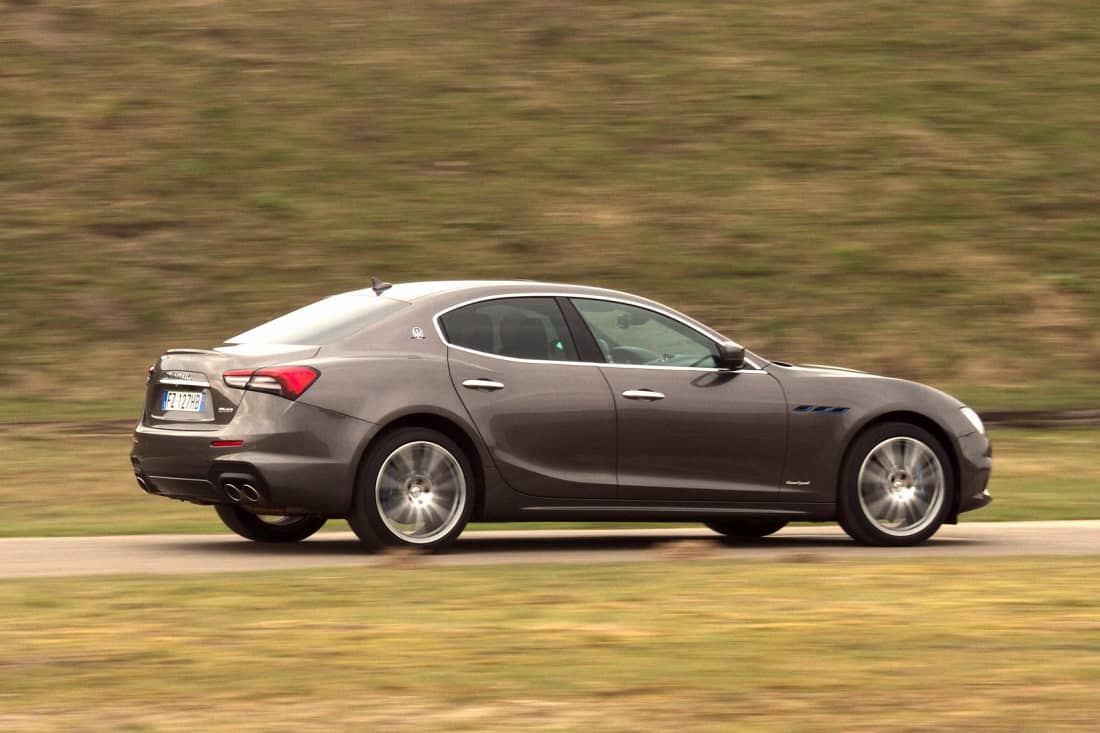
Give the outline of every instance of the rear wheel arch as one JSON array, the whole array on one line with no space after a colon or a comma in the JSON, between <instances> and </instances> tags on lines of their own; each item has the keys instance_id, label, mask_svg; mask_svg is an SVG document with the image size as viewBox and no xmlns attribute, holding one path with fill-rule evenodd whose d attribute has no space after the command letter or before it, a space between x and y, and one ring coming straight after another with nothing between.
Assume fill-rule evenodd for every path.
<instances>
[{"instance_id":1,"label":"rear wheel arch","mask_svg":"<svg viewBox=\"0 0 1100 733\"><path fill-rule=\"evenodd\" d=\"M400 416L387 423L373 435L360 450L353 485L357 487L365 458L370 454L371 448L387 436L398 430L412 427L433 429L452 439L464 452L475 474L473 493L474 506L471 518L475 520L481 517L483 513L485 478L482 454L473 438L466 429L450 418L434 413L419 412Z\"/></svg>"},{"instance_id":2,"label":"rear wheel arch","mask_svg":"<svg viewBox=\"0 0 1100 733\"><path fill-rule=\"evenodd\" d=\"M924 414L912 411L899 410L878 415L865 422L852 432L848 440L837 470L836 483L836 501L839 508L840 493L843 489L844 469L853 448L862 435L879 425L887 423L904 423L917 426L929 432L940 444L950 460L954 485L950 487L952 494L952 506L947 516L946 523L956 523L959 511L960 493L960 465L956 446L949 433L936 421Z\"/></svg>"}]
</instances>

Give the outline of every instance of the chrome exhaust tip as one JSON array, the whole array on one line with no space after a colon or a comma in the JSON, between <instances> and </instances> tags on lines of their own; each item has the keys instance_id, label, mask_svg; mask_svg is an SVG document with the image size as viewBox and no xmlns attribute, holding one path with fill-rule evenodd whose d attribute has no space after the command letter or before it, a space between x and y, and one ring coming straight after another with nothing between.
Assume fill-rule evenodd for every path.
<instances>
[{"instance_id":1,"label":"chrome exhaust tip","mask_svg":"<svg viewBox=\"0 0 1100 733\"><path fill-rule=\"evenodd\" d=\"M243 494L244 498L251 502L255 503L261 501L261 495L258 489L249 484L243 484L241 488L241 493Z\"/></svg>"},{"instance_id":2,"label":"chrome exhaust tip","mask_svg":"<svg viewBox=\"0 0 1100 733\"><path fill-rule=\"evenodd\" d=\"M240 502L243 497L241 490L236 485L231 483L224 484L224 492L229 499L234 502Z\"/></svg>"}]
</instances>

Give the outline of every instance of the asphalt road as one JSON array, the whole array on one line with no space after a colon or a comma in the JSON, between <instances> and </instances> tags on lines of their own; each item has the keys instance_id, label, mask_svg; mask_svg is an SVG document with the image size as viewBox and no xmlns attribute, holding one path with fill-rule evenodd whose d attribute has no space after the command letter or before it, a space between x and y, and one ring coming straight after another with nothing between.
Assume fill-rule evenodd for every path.
<instances>
[{"instance_id":1,"label":"asphalt road","mask_svg":"<svg viewBox=\"0 0 1100 733\"><path fill-rule=\"evenodd\" d=\"M1100 521L1055 521L1047 522L971 523L944 527L932 540L916 548L871 548L856 546L835 526L792 527L762 541L732 545L705 528L638 530L508 531L470 531L446 554L422 556L405 553L374 555L365 553L349 532L323 533L296 545L260 545L231 535L140 535L128 536L0 539L0 574L2 578L111 574L178 574L269 570L318 567L364 567L414 564L435 565L473 565L523 563L595 563L649 561L660 559L725 559L733 561L761 558L801 560L829 557L843 558L1044 555L1100 555Z\"/></svg>"}]
</instances>

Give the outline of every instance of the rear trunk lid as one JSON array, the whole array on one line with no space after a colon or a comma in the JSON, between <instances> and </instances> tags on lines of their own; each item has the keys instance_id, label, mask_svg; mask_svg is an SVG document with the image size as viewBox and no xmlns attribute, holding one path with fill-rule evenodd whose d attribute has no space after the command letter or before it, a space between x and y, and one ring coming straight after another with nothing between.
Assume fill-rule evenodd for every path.
<instances>
[{"instance_id":1,"label":"rear trunk lid","mask_svg":"<svg viewBox=\"0 0 1100 733\"><path fill-rule=\"evenodd\" d=\"M245 390L228 387L222 377L223 372L236 369L251 369L293 363L314 357L321 347L274 344L228 344L214 349L172 349L165 352L151 369L142 421L143 425L171 429L211 430L232 422Z\"/></svg>"}]
</instances>

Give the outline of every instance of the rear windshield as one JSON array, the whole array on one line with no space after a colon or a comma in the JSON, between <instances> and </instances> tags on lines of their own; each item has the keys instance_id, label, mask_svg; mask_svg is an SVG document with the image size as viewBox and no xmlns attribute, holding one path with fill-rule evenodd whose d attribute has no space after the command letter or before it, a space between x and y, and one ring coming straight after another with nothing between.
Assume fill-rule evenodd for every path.
<instances>
[{"instance_id":1,"label":"rear windshield","mask_svg":"<svg viewBox=\"0 0 1100 733\"><path fill-rule=\"evenodd\" d=\"M384 318L409 304L400 301L368 295L342 294L321 300L279 317L227 340L231 344L278 344L323 346L350 335Z\"/></svg>"}]
</instances>

